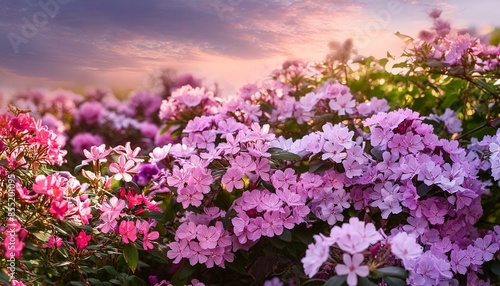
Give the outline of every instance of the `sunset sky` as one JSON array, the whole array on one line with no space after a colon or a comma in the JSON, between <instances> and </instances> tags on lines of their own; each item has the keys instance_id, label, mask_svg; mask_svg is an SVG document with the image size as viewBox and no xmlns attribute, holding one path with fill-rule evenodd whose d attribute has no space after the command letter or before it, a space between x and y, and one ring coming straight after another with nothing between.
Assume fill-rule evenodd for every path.
<instances>
[{"instance_id":1,"label":"sunset sky","mask_svg":"<svg viewBox=\"0 0 500 286\"><path fill-rule=\"evenodd\" d=\"M419 30L432 26L426 13L434 7L443 8L443 18L450 19L454 28L474 28L481 34L495 26L500 27L500 0L471 1L467 0L428 1L328 0L97 0L0 0L0 87L14 88L37 87L105 86L113 88L140 88L149 74L163 67L173 68L181 72L190 72L209 83L218 81L224 94L233 92L243 84L264 78L286 59L322 60L328 51L327 43L333 40L342 41L350 37L362 55L385 56L387 50L396 55L402 51L402 42L393 33L398 32L415 36Z\"/></svg>"}]
</instances>

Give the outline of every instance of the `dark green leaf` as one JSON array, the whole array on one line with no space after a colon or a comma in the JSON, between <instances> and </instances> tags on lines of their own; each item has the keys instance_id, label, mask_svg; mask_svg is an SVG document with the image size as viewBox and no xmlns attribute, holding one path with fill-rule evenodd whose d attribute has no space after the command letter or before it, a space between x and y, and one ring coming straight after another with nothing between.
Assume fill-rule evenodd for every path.
<instances>
[{"instance_id":1,"label":"dark green leaf","mask_svg":"<svg viewBox=\"0 0 500 286\"><path fill-rule=\"evenodd\" d=\"M329 163L325 161L314 161L309 164L309 172L314 173L320 173L329 169L333 166Z\"/></svg>"},{"instance_id":2,"label":"dark green leaf","mask_svg":"<svg viewBox=\"0 0 500 286\"><path fill-rule=\"evenodd\" d=\"M375 286L378 284L376 284L371 281L366 277L359 277L358 275L358 284L356 285L361 286Z\"/></svg>"},{"instance_id":3,"label":"dark green leaf","mask_svg":"<svg viewBox=\"0 0 500 286\"><path fill-rule=\"evenodd\" d=\"M123 249L123 253L125 260L132 271L134 273L138 265L139 259L139 254L137 249L135 245L133 244L126 244Z\"/></svg>"},{"instance_id":4,"label":"dark green leaf","mask_svg":"<svg viewBox=\"0 0 500 286\"><path fill-rule=\"evenodd\" d=\"M178 274L181 279L187 278L191 275L199 268L199 264L192 266L188 263L186 263L181 269L181 270L176 273L176 275Z\"/></svg>"},{"instance_id":5,"label":"dark green leaf","mask_svg":"<svg viewBox=\"0 0 500 286\"><path fill-rule=\"evenodd\" d=\"M261 104L260 107L261 111L262 111L268 114L271 114L273 110L273 106L269 104Z\"/></svg>"},{"instance_id":6,"label":"dark green leaf","mask_svg":"<svg viewBox=\"0 0 500 286\"><path fill-rule=\"evenodd\" d=\"M383 161L383 153L384 151L377 148L372 148L370 151L370 152L377 160L382 161Z\"/></svg>"},{"instance_id":7,"label":"dark green leaf","mask_svg":"<svg viewBox=\"0 0 500 286\"><path fill-rule=\"evenodd\" d=\"M151 218L158 221L164 219L164 214L161 212L156 211L152 211L148 213L148 218Z\"/></svg>"},{"instance_id":8,"label":"dark green leaf","mask_svg":"<svg viewBox=\"0 0 500 286\"><path fill-rule=\"evenodd\" d=\"M130 286L147 286L147 285L143 280L138 277L134 275L132 275L128 277L127 281L128 281Z\"/></svg>"},{"instance_id":9,"label":"dark green leaf","mask_svg":"<svg viewBox=\"0 0 500 286\"><path fill-rule=\"evenodd\" d=\"M388 286L407 286L407 285L404 279L393 277L385 277L384 280Z\"/></svg>"},{"instance_id":10,"label":"dark green leaf","mask_svg":"<svg viewBox=\"0 0 500 286\"><path fill-rule=\"evenodd\" d=\"M114 267L110 265L106 265L102 267L103 269L111 275L113 276L117 276L118 274L118 273Z\"/></svg>"},{"instance_id":11,"label":"dark green leaf","mask_svg":"<svg viewBox=\"0 0 500 286\"><path fill-rule=\"evenodd\" d=\"M495 275L500 276L500 261L496 260L492 262L491 266L491 270Z\"/></svg>"},{"instance_id":12,"label":"dark green leaf","mask_svg":"<svg viewBox=\"0 0 500 286\"><path fill-rule=\"evenodd\" d=\"M185 129L182 127L180 127L178 128L173 131L172 132L170 135L171 138L179 136L183 131Z\"/></svg>"},{"instance_id":13,"label":"dark green leaf","mask_svg":"<svg viewBox=\"0 0 500 286\"><path fill-rule=\"evenodd\" d=\"M84 167L89 165L86 163L83 164L77 165L74 169L74 173L77 174L79 174L83 168Z\"/></svg>"},{"instance_id":14,"label":"dark green leaf","mask_svg":"<svg viewBox=\"0 0 500 286\"><path fill-rule=\"evenodd\" d=\"M244 267L239 261L235 260L234 262L230 263L225 263L226 266L231 269L237 272L238 273L243 274L241 275L249 276L248 272L246 271Z\"/></svg>"},{"instance_id":15,"label":"dark green leaf","mask_svg":"<svg viewBox=\"0 0 500 286\"><path fill-rule=\"evenodd\" d=\"M282 240L286 242L291 242L292 240L292 234L290 230L286 229L284 229L283 233L279 236L278 237Z\"/></svg>"},{"instance_id":16,"label":"dark green leaf","mask_svg":"<svg viewBox=\"0 0 500 286\"><path fill-rule=\"evenodd\" d=\"M283 150L279 148L271 147L273 148L269 148L268 151L271 155L271 158L281 160L289 160L287 161L299 160L302 158L301 157L297 155L287 151Z\"/></svg>"},{"instance_id":17,"label":"dark green leaf","mask_svg":"<svg viewBox=\"0 0 500 286\"><path fill-rule=\"evenodd\" d=\"M433 187L433 185L431 186L426 185L425 183L421 183L417 188L417 194L421 197L427 194Z\"/></svg>"},{"instance_id":18,"label":"dark green leaf","mask_svg":"<svg viewBox=\"0 0 500 286\"><path fill-rule=\"evenodd\" d=\"M186 263L180 270L176 272L171 281L172 285L177 286L184 286L188 280L189 276L193 274L198 268L199 264L194 266L192 266L188 263Z\"/></svg>"},{"instance_id":19,"label":"dark green leaf","mask_svg":"<svg viewBox=\"0 0 500 286\"><path fill-rule=\"evenodd\" d=\"M342 286L346 280L347 279L347 275L344 275L340 276L336 276L332 277L328 280L327 280L323 286Z\"/></svg>"},{"instance_id":20,"label":"dark green leaf","mask_svg":"<svg viewBox=\"0 0 500 286\"><path fill-rule=\"evenodd\" d=\"M385 276L389 276L398 277L406 279L408 276L408 274L406 270L400 267L387 267L383 268L377 269L377 271L385 275Z\"/></svg>"}]
</instances>

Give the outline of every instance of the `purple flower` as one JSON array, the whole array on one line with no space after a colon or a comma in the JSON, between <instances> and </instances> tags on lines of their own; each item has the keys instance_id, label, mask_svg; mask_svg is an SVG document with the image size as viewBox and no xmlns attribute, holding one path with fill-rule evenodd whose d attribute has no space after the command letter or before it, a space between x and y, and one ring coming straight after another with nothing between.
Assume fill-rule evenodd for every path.
<instances>
[{"instance_id":1,"label":"purple flower","mask_svg":"<svg viewBox=\"0 0 500 286\"><path fill-rule=\"evenodd\" d=\"M138 174L134 177L133 181L139 185L140 186L145 186L150 182L152 178L160 172L160 171L156 165L157 164L146 164L141 167L141 168Z\"/></svg>"},{"instance_id":2,"label":"purple flower","mask_svg":"<svg viewBox=\"0 0 500 286\"><path fill-rule=\"evenodd\" d=\"M92 134L90 133L83 132L78 134L73 137L70 143L75 153L83 156L84 154L83 150L90 150L92 146L98 146L105 143L101 136Z\"/></svg>"},{"instance_id":3,"label":"purple flower","mask_svg":"<svg viewBox=\"0 0 500 286\"><path fill-rule=\"evenodd\" d=\"M85 124L90 126L93 125L98 124L103 115L104 115L105 111L103 107L100 102L92 101L90 102L84 102L79 108L76 114L75 115L76 123L79 124Z\"/></svg>"}]
</instances>

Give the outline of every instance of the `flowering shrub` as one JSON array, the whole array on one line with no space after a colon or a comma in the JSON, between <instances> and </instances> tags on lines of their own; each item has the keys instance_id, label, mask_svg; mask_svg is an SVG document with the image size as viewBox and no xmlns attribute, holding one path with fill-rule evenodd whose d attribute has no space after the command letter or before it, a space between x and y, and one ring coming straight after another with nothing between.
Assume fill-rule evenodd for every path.
<instances>
[{"instance_id":1,"label":"flowering shrub","mask_svg":"<svg viewBox=\"0 0 500 286\"><path fill-rule=\"evenodd\" d=\"M54 111L30 94L24 104L36 110L47 126L15 107L0 117L0 175L2 191L0 218L5 222L1 232L4 273L0 278L14 285L146 285L223 285L227 284L292 285L485 285L498 283L500 238L498 209L500 169L500 132L495 129L498 121L498 58L500 47L489 46L469 35L455 36L447 23L433 10L433 31L421 33L419 41L400 35L409 44L402 61L393 65L403 71L397 75L385 71L388 59L351 59L352 42L331 46L332 51L323 64L312 65L297 61L288 62L265 83L244 85L235 95L222 100L190 78L193 85L180 85L177 90L160 94L139 91L123 102L102 91L94 91L85 98L74 95L70 101L55 98ZM71 155L66 156L61 147L66 142Z\"/></svg>"}]
</instances>

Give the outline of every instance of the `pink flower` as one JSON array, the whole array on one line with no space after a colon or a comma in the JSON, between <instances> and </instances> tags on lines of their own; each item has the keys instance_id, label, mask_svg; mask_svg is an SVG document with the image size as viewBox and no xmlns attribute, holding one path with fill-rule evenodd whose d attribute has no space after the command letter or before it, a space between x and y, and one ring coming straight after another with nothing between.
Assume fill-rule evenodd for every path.
<instances>
[{"instance_id":1,"label":"pink flower","mask_svg":"<svg viewBox=\"0 0 500 286\"><path fill-rule=\"evenodd\" d=\"M140 147L137 147L133 150L132 150L130 142L126 142L125 146L116 146L114 150L118 153L125 156L127 158L125 159L131 160L137 163L141 162L144 160L137 157L141 149Z\"/></svg>"},{"instance_id":2,"label":"pink flower","mask_svg":"<svg viewBox=\"0 0 500 286\"><path fill-rule=\"evenodd\" d=\"M102 205L101 210L104 213L102 214L109 213L108 220L117 219L120 215L122 211L125 207L125 201L116 197L112 197L108 202L104 202Z\"/></svg>"},{"instance_id":3,"label":"pink flower","mask_svg":"<svg viewBox=\"0 0 500 286\"><path fill-rule=\"evenodd\" d=\"M106 157L110 154L112 150L110 149L106 150L106 144L102 144L98 146L91 146L89 152L87 149L83 150L84 155L87 159L83 160L82 163L87 163L92 161L99 162L105 162L107 161Z\"/></svg>"},{"instance_id":4,"label":"pink flower","mask_svg":"<svg viewBox=\"0 0 500 286\"><path fill-rule=\"evenodd\" d=\"M200 246L198 242L192 241L189 243L189 247L191 251L189 257L189 261L191 265L206 263L210 254L210 250L204 249Z\"/></svg>"},{"instance_id":5,"label":"pink flower","mask_svg":"<svg viewBox=\"0 0 500 286\"><path fill-rule=\"evenodd\" d=\"M364 277L368 276L369 272L369 268L365 265L361 266L360 264L363 262L364 258L363 254L356 253L352 257L348 254L343 254L343 259L345 264L339 264L335 267L335 271L336 271L338 275L347 275L347 282L349 286L353 286L357 285L357 276Z\"/></svg>"},{"instance_id":6,"label":"pink flower","mask_svg":"<svg viewBox=\"0 0 500 286\"><path fill-rule=\"evenodd\" d=\"M222 226L218 225L219 227L200 225L197 229L197 236L196 236L199 242L199 246L204 249L214 249L217 245L218 240L220 237L222 230Z\"/></svg>"},{"instance_id":7,"label":"pink flower","mask_svg":"<svg viewBox=\"0 0 500 286\"><path fill-rule=\"evenodd\" d=\"M75 240L76 246L78 250L81 250L87 247L88 245L88 243L91 239L91 235L85 235L87 234L83 231L80 231L79 235L75 238Z\"/></svg>"},{"instance_id":8,"label":"pink flower","mask_svg":"<svg viewBox=\"0 0 500 286\"><path fill-rule=\"evenodd\" d=\"M212 184L213 180L210 170L201 167L197 167L192 169L191 170L191 175L189 178L188 183L196 189L196 191L200 192L205 194L210 192L210 185Z\"/></svg>"},{"instance_id":9,"label":"pink flower","mask_svg":"<svg viewBox=\"0 0 500 286\"><path fill-rule=\"evenodd\" d=\"M315 243L312 243L307 247L306 254L301 261L304 266L304 271L310 278L314 277L323 263L330 257L330 246L332 246L332 241L330 241L321 235L315 235L314 237Z\"/></svg>"},{"instance_id":10,"label":"pink flower","mask_svg":"<svg viewBox=\"0 0 500 286\"><path fill-rule=\"evenodd\" d=\"M104 233L107 233L112 230L114 230L117 224L116 218L113 218L112 213L108 212L101 214L100 219L104 222L96 227L98 228L96 229L102 229L100 230Z\"/></svg>"},{"instance_id":11,"label":"pink flower","mask_svg":"<svg viewBox=\"0 0 500 286\"><path fill-rule=\"evenodd\" d=\"M297 181L297 177L294 170L290 168L288 168L284 170L286 171L276 170L276 171L271 177L271 181L274 187L278 189L279 188L284 188L282 189L288 188L291 184L295 184Z\"/></svg>"},{"instance_id":12,"label":"pink flower","mask_svg":"<svg viewBox=\"0 0 500 286\"><path fill-rule=\"evenodd\" d=\"M133 221L128 221L122 220L119 226L119 232L122 236L122 241L127 244L136 241L137 238L136 233L136 229L135 225Z\"/></svg>"},{"instance_id":13,"label":"pink flower","mask_svg":"<svg viewBox=\"0 0 500 286\"><path fill-rule=\"evenodd\" d=\"M410 262L418 258L422 254L423 250L422 246L417 243L415 237L410 235L405 232L400 232L393 237L391 241L391 252L398 258L402 260L405 266L409 265L409 261Z\"/></svg>"},{"instance_id":14,"label":"pink flower","mask_svg":"<svg viewBox=\"0 0 500 286\"><path fill-rule=\"evenodd\" d=\"M143 246L144 250L153 249L154 247L152 243L151 244L151 240L155 240L159 238L159 233L158 231L154 231L149 233L148 232L144 232L143 235Z\"/></svg>"},{"instance_id":15,"label":"pink flower","mask_svg":"<svg viewBox=\"0 0 500 286\"><path fill-rule=\"evenodd\" d=\"M195 189L191 187L186 187L178 190L177 202L182 203L183 208L187 208L190 205L197 207L201 205L203 198L203 194L199 192Z\"/></svg>"},{"instance_id":16,"label":"pink flower","mask_svg":"<svg viewBox=\"0 0 500 286\"><path fill-rule=\"evenodd\" d=\"M232 192L234 188L239 189L243 188L244 184L243 180L242 179L244 175L243 171L239 168L230 167L223 176L221 181L225 186L228 192Z\"/></svg>"},{"instance_id":17,"label":"pink flower","mask_svg":"<svg viewBox=\"0 0 500 286\"><path fill-rule=\"evenodd\" d=\"M349 93L344 93L346 94L341 94L337 95L334 99L330 100L329 104L330 108L334 111L337 111L339 115L345 115L346 113L351 114L353 113L353 108L355 107L356 103L353 99L352 95Z\"/></svg>"},{"instance_id":18,"label":"pink flower","mask_svg":"<svg viewBox=\"0 0 500 286\"><path fill-rule=\"evenodd\" d=\"M168 244L170 249L167 253L167 257L170 259L174 259L173 264L178 264L181 260L182 258L186 258L190 256L192 252L191 253L191 249L188 246L188 241L186 240L180 240L179 242L175 241Z\"/></svg>"},{"instance_id":19,"label":"pink flower","mask_svg":"<svg viewBox=\"0 0 500 286\"><path fill-rule=\"evenodd\" d=\"M132 181L132 174L138 173L138 169L133 160L127 160L126 156L122 154L119 158L118 163L114 163L110 164L109 169L110 173L114 173L113 177L117 180L122 180L122 178L125 182L129 182Z\"/></svg>"}]
</instances>

